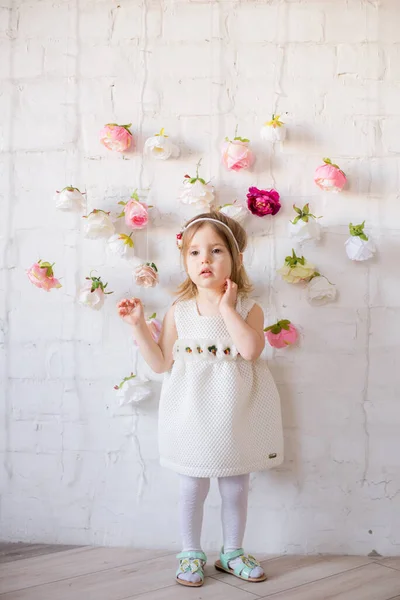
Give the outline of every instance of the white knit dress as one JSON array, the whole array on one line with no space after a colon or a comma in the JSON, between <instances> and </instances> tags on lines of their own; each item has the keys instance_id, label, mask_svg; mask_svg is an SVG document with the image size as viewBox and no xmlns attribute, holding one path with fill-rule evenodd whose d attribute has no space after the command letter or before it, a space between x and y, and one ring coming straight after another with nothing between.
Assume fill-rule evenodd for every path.
<instances>
[{"instance_id":1,"label":"white knit dress","mask_svg":"<svg viewBox=\"0 0 400 600\"><path fill-rule=\"evenodd\" d=\"M165 374L161 395L159 415L159 448L161 465L183 474L195 477L221 477L238 475L266 469L279 465L283 459L283 440L280 401L276 386L265 360L260 358L254 361L244 360L239 354L231 339L221 316L200 316L195 299L176 302L175 319L178 336L173 349L174 362L170 371ZM253 300L239 295L236 309L244 320L254 304Z\"/></svg>"}]
</instances>

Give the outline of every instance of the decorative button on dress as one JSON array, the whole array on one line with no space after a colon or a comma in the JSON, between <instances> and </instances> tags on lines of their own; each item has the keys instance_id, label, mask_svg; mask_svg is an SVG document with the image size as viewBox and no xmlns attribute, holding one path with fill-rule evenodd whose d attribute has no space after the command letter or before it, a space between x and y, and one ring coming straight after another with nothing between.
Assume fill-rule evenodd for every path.
<instances>
[{"instance_id":1,"label":"decorative button on dress","mask_svg":"<svg viewBox=\"0 0 400 600\"><path fill-rule=\"evenodd\" d=\"M178 336L173 348L174 362L170 371L165 374L160 400L159 421L159 448L161 465L183 474L195 477L226 477L253 472L277 466L283 459L283 440L280 401L276 386L265 360L260 358L254 361L243 360L233 343L221 315L201 316L198 311L196 299L177 301L175 308L175 319ZM253 300L240 295L237 301L236 310L244 320L254 304Z\"/></svg>"}]
</instances>

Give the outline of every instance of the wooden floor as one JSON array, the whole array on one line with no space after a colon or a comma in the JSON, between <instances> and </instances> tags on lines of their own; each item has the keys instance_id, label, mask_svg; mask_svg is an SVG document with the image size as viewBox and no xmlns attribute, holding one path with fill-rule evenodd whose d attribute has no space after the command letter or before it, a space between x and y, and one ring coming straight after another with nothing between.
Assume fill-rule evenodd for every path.
<instances>
[{"instance_id":1,"label":"wooden floor","mask_svg":"<svg viewBox=\"0 0 400 600\"><path fill-rule=\"evenodd\" d=\"M200 588L186 588L175 583L174 576L177 561L173 552L144 550L15 544L0 544L0 600L137 600L255 600L259 599L292 600L400 600L400 558L320 556L270 556L261 562L269 577L268 581L256 584L247 583L227 574L219 574L212 565L218 554L209 554L205 585Z\"/></svg>"}]
</instances>

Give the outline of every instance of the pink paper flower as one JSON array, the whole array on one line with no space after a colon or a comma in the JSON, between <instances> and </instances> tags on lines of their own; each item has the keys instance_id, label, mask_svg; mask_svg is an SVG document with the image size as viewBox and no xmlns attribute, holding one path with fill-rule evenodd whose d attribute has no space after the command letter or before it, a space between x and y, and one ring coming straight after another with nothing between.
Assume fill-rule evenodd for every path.
<instances>
[{"instance_id":1,"label":"pink paper flower","mask_svg":"<svg viewBox=\"0 0 400 600\"><path fill-rule=\"evenodd\" d=\"M146 321L147 326L150 332L153 339L156 343L158 343L160 336L162 327L162 323L156 318L156 313L153 313ZM135 345L137 345L136 339L135 341Z\"/></svg>"},{"instance_id":2,"label":"pink paper flower","mask_svg":"<svg viewBox=\"0 0 400 600\"><path fill-rule=\"evenodd\" d=\"M135 283L140 286L147 288L156 286L158 282L158 271L156 265L153 263L146 263L137 267L134 272Z\"/></svg>"},{"instance_id":3,"label":"pink paper flower","mask_svg":"<svg viewBox=\"0 0 400 600\"><path fill-rule=\"evenodd\" d=\"M252 164L254 160L254 155L248 146L249 140L245 138L238 137L236 136L232 141L227 138L225 140L222 147L222 164L229 170L239 171L243 169L248 169Z\"/></svg>"},{"instance_id":4,"label":"pink paper flower","mask_svg":"<svg viewBox=\"0 0 400 600\"><path fill-rule=\"evenodd\" d=\"M130 148L133 141L133 137L129 129L132 124L124 125L119 125L115 123L111 123L104 126L100 133L100 141L107 149L119 152L123 152Z\"/></svg>"},{"instance_id":5,"label":"pink paper flower","mask_svg":"<svg viewBox=\"0 0 400 600\"><path fill-rule=\"evenodd\" d=\"M261 190L256 187L250 187L247 196L248 207L251 213L257 216L262 217L270 214L275 215L280 210L281 206L279 199L280 197L279 193L274 189L266 190Z\"/></svg>"},{"instance_id":6,"label":"pink paper flower","mask_svg":"<svg viewBox=\"0 0 400 600\"><path fill-rule=\"evenodd\" d=\"M53 269L54 264L47 262L39 260L38 262L33 264L26 272L31 283L35 285L35 286L48 292L54 288L61 288L62 286L59 282L54 276Z\"/></svg>"},{"instance_id":7,"label":"pink paper flower","mask_svg":"<svg viewBox=\"0 0 400 600\"><path fill-rule=\"evenodd\" d=\"M340 169L338 165L332 163L329 158L324 158L324 164L318 167L315 172L314 179L315 183L324 191L339 192L344 188L347 180L345 173Z\"/></svg>"},{"instance_id":8,"label":"pink paper flower","mask_svg":"<svg viewBox=\"0 0 400 600\"><path fill-rule=\"evenodd\" d=\"M146 227L148 223L149 218L148 213L148 205L140 201L138 195L135 189L130 199L127 203L122 201L117 204L124 205L123 211L117 216L120 217L124 216L125 222L128 227L134 230L137 229L142 229Z\"/></svg>"},{"instance_id":9,"label":"pink paper flower","mask_svg":"<svg viewBox=\"0 0 400 600\"><path fill-rule=\"evenodd\" d=\"M298 338L298 333L296 329L289 320L281 320L275 324L264 329L265 335L269 343L272 347L279 348L284 348L295 343Z\"/></svg>"}]
</instances>

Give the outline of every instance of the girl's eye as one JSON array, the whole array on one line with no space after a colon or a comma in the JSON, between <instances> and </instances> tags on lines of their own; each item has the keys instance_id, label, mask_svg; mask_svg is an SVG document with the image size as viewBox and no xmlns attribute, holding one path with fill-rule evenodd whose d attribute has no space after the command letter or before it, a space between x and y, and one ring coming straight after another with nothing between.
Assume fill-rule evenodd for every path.
<instances>
[{"instance_id":1,"label":"girl's eye","mask_svg":"<svg viewBox=\"0 0 400 600\"><path fill-rule=\"evenodd\" d=\"M198 251L194 251L196 250L190 252L191 257L192 256L194 256L198 254Z\"/></svg>"},{"instance_id":2,"label":"girl's eye","mask_svg":"<svg viewBox=\"0 0 400 600\"><path fill-rule=\"evenodd\" d=\"M216 248L212 251L215 253L220 253L223 251L219 248Z\"/></svg>"}]
</instances>

